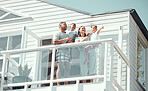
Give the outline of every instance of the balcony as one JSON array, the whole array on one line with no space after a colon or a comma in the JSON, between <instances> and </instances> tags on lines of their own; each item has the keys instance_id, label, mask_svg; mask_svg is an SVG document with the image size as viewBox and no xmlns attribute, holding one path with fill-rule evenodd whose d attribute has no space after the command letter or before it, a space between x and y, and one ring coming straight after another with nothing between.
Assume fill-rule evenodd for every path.
<instances>
[{"instance_id":1,"label":"balcony","mask_svg":"<svg viewBox=\"0 0 148 91\"><path fill-rule=\"evenodd\" d=\"M89 41L78 43L73 43L57 45L52 45L33 48L27 49L20 49L14 50L4 51L0 52L3 54L4 61L3 59L3 65L1 75L1 91L54 91L105 91L124 91L122 90L128 91L129 87L130 69L130 64L127 58L115 42L111 39L99 39L101 40L93 41ZM88 46L89 45L90 46L97 45L99 46L94 48L95 52L96 60L96 75L86 76L82 76L81 73L80 56L80 52L84 47ZM56 75L55 77L57 67L56 58L56 49L66 48L70 50L71 66L70 73L70 77L68 78L64 78L56 79ZM18 68L20 65L23 66L27 64L28 65L27 69L31 69L28 77L32 80L31 81L13 82L13 78L20 75L19 74ZM126 70L124 72L120 70L124 70L122 66L121 67L121 63L125 65ZM122 81L122 74L126 74L125 75L126 80ZM63 82L65 82L67 81L70 83L64 86ZM87 82L82 84L82 80L87 80ZM61 82L61 85L57 85L56 82ZM93 79L93 82L90 82L90 79ZM117 69L114 69L115 65ZM61 74L62 78L63 74ZM114 61L117 60L116 62Z\"/></svg>"}]
</instances>

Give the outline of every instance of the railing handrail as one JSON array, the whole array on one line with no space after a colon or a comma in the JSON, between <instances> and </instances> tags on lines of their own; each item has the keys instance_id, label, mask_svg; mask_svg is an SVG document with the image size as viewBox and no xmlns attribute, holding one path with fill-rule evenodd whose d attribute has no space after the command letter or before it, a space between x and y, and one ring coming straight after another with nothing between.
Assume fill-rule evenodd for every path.
<instances>
[{"instance_id":1,"label":"railing handrail","mask_svg":"<svg viewBox=\"0 0 148 91\"><path fill-rule=\"evenodd\" d=\"M123 59L127 65L129 67L130 67L130 63L128 59L118 46L112 39L112 45L113 43L114 47L118 53Z\"/></svg>"},{"instance_id":2,"label":"railing handrail","mask_svg":"<svg viewBox=\"0 0 148 91\"><path fill-rule=\"evenodd\" d=\"M115 49L118 53L123 59L128 67L130 67L130 64L127 57L125 55L114 41L110 38L111 39L102 39L94 41L91 41L79 42L66 44L56 45L43 46L34 48L23 49L11 50L6 51L2 51L0 52L4 55L16 54L21 53L32 52L37 51L50 50L54 49L63 48L76 47L86 45L96 44L103 43L108 43L108 42L113 46L114 46ZM58 82L69 81L74 81L88 79L93 78L91 79L97 78L101 78L105 76L103 75L98 75L94 76L80 77L70 78L66 78L62 79L52 80L46 83ZM37 82L42 82L37 84L44 84L44 82L40 81L36 81L34 82L30 82L18 84L14 83L16 84L11 84L5 85L2 87L13 86L23 85L26 86L31 84L35 84ZM112 82L115 84L116 84L118 88L121 89L123 89L119 86L118 86L119 85L115 83L117 82Z\"/></svg>"},{"instance_id":3,"label":"railing handrail","mask_svg":"<svg viewBox=\"0 0 148 91\"><path fill-rule=\"evenodd\" d=\"M127 57L125 55L117 45L114 41L115 40L111 40L113 39L111 38L107 39L102 39L94 41L86 41L82 42L70 43L67 44L53 45L44 46L32 48L21 49L9 50L5 51L1 51L1 54L15 54L29 52L38 51L50 49L57 48L55 49L59 48L63 48L74 47L85 45L96 44L106 42L111 42L112 43L114 47L122 58L123 58L127 65L130 66L130 64Z\"/></svg>"},{"instance_id":4,"label":"railing handrail","mask_svg":"<svg viewBox=\"0 0 148 91\"><path fill-rule=\"evenodd\" d=\"M4 87L13 87L18 86L31 85L42 84L46 84L52 82L57 82L70 81L83 80L93 79L102 78L105 76L103 75L96 75L92 76L78 77L66 78L51 80L53 81L49 80L37 81L30 82L20 83L15 83L2 86Z\"/></svg>"},{"instance_id":5,"label":"railing handrail","mask_svg":"<svg viewBox=\"0 0 148 91\"><path fill-rule=\"evenodd\" d=\"M100 43L113 41L112 38L108 38L110 39L102 39L94 41L90 41L78 42L65 44L53 45L43 46L31 48L21 49L9 50L5 51L1 51L1 54L15 54L29 52L38 51L50 49L57 48L55 49L62 48L75 47L85 45L96 44Z\"/></svg>"}]
</instances>

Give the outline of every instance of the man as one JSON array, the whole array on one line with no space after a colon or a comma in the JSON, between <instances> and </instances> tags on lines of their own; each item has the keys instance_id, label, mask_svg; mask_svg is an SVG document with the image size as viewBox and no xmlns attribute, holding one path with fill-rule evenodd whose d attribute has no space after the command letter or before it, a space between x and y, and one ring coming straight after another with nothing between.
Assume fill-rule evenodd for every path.
<instances>
[{"instance_id":1,"label":"man","mask_svg":"<svg viewBox=\"0 0 148 91\"><path fill-rule=\"evenodd\" d=\"M56 58L58 62L58 67L56 75L57 80L59 78L61 78L61 73L64 73L64 77L66 78L69 77L70 70L71 66L70 61L70 55L69 48L61 48L57 50L56 54ZM70 39L71 40L72 39L68 37L68 34L66 34L67 26L68 25L64 22L61 22L59 25L60 32L56 33L54 37L54 45L63 44L67 43ZM60 82L57 82L57 85L60 85ZM64 82L64 84L68 84L68 82Z\"/></svg>"}]
</instances>

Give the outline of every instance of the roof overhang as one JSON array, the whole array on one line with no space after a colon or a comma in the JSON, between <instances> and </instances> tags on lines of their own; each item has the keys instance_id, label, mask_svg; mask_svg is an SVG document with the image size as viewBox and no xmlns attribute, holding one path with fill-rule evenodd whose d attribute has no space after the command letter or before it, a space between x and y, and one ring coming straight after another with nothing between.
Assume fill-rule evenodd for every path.
<instances>
[{"instance_id":1,"label":"roof overhang","mask_svg":"<svg viewBox=\"0 0 148 91\"><path fill-rule=\"evenodd\" d=\"M147 40L148 42L148 31L140 18L135 9L125 9L127 10L115 11L109 12L97 14L91 14L91 16L103 15L108 14L116 13L125 12L130 12L131 15L137 24L143 34Z\"/></svg>"},{"instance_id":2,"label":"roof overhang","mask_svg":"<svg viewBox=\"0 0 148 91\"><path fill-rule=\"evenodd\" d=\"M1 7L0 5L0 24L4 24L11 23L20 22L29 21L33 20L32 17L31 17L28 15L18 12L14 11L10 9L8 9L4 7Z\"/></svg>"},{"instance_id":3,"label":"roof overhang","mask_svg":"<svg viewBox=\"0 0 148 91\"><path fill-rule=\"evenodd\" d=\"M137 24L143 34L147 40L148 42L148 31L140 18L135 9L132 9L130 12L131 15Z\"/></svg>"},{"instance_id":4,"label":"roof overhang","mask_svg":"<svg viewBox=\"0 0 148 91\"><path fill-rule=\"evenodd\" d=\"M79 10L67 7L65 7L65 6L50 2L46 0L38 0L52 5L53 5L64 8L74 11L79 12L77 13L81 13L87 15L93 16L102 15L115 13L126 12L130 12L131 15L139 27L143 34L147 40L148 42L148 31L143 23L140 18L135 9L127 9L119 11L114 11L102 13L97 14L99 13L95 14L93 14Z\"/></svg>"}]
</instances>

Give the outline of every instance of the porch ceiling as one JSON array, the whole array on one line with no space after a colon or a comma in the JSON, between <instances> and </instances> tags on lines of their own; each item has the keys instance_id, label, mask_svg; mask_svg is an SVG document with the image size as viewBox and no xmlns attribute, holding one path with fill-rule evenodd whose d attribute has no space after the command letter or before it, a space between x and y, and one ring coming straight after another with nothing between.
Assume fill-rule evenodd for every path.
<instances>
[{"instance_id":1,"label":"porch ceiling","mask_svg":"<svg viewBox=\"0 0 148 91\"><path fill-rule=\"evenodd\" d=\"M0 24L4 24L9 23L21 21L19 22L24 21L33 20L31 19L33 18L28 15L17 12L10 9L8 9L4 7L0 7Z\"/></svg>"}]
</instances>

